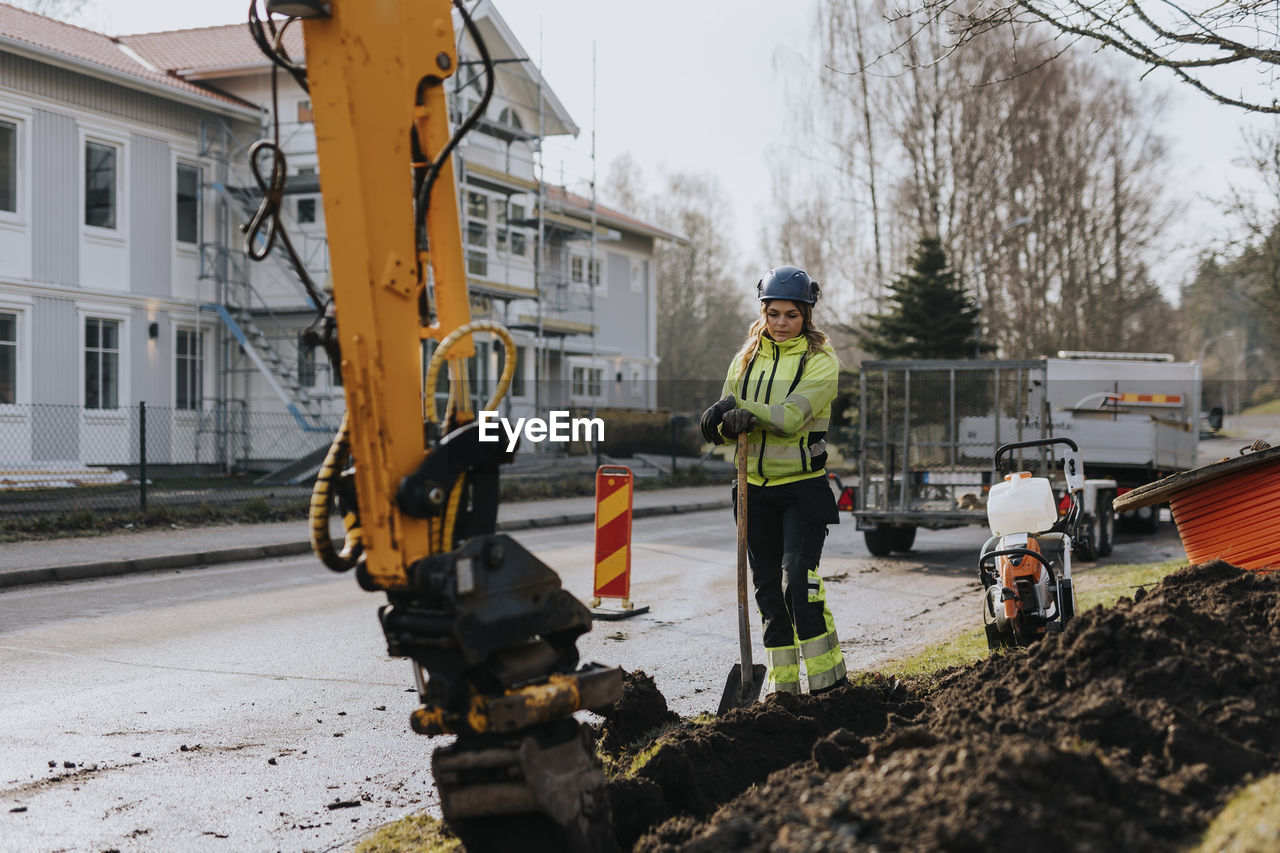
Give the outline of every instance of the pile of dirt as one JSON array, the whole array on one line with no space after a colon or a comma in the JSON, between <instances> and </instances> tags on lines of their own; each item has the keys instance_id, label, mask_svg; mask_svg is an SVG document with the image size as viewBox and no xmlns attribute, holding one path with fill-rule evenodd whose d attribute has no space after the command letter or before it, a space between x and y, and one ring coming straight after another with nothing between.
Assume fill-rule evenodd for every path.
<instances>
[{"instance_id":1,"label":"pile of dirt","mask_svg":"<svg viewBox=\"0 0 1280 853\"><path fill-rule=\"evenodd\" d=\"M665 698L657 688L653 679L642 671L624 672L622 698L618 701L595 733L600 749L614 756L624 757L628 749L660 729L678 722L679 718L668 706Z\"/></svg>"},{"instance_id":2,"label":"pile of dirt","mask_svg":"<svg viewBox=\"0 0 1280 853\"><path fill-rule=\"evenodd\" d=\"M1029 845L1058 850L1170 850L1192 844L1234 791L1254 778L1280 770L1280 578L1215 562L1172 573L1150 592L1081 614L1062 635L1051 635L1028 650L999 655L947 674L939 688L921 698L877 676L820 697L779 696L704 724L685 723L663 735L657 754L632 777L611 780L608 792L621 848L641 851L986 850Z\"/></svg>"}]
</instances>

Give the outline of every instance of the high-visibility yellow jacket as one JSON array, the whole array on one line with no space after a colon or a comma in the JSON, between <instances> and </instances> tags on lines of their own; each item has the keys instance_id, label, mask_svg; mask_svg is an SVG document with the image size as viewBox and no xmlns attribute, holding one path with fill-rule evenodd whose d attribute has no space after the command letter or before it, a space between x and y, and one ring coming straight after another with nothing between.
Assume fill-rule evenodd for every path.
<instances>
[{"instance_id":1,"label":"high-visibility yellow jacket","mask_svg":"<svg viewBox=\"0 0 1280 853\"><path fill-rule=\"evenodd\" d=\"M757 353L742 375L736 362L731 364L721 393L734 395L738 407L749 411L757 418L757 426L748 435L748 483L755 485L775 485L823 475L826 462L825 436L829 426L831 404L837 393L839 365L834 352L828 344L819 353L807 354L809 340L801 335L779 344L763 333ZM721 434L726 444L736 440L725 437L721 427Z\"/></svg>"}]
</instances>

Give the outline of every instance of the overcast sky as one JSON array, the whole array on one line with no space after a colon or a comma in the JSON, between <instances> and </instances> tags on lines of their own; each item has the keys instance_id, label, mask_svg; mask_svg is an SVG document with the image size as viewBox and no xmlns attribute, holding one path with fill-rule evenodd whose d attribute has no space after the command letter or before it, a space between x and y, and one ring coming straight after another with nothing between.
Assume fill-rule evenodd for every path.
<instances>
[{"instance_id":1,"label":"overcast sky","mask_svg":"<svg viewBox=\"0 0 1280 853\"><path fill-rule=\"evenodd\" d=\"M763 261L759 248L760 220L768 209L771 192L767 152L785 141L789 130L780 60L793 66L818 53L813 34L817 0L648 0L640 4L592 0L500 0L495 5L582 131L577 140L547 147L547 178L584 193L592 174L591 131L596 127L596 176L602 183L614 158L629 152L652 184L664 169L717 174L734 207L734 234L745 262ZM1215 104L1154 74L1142 85L1173 92L1164 129L1173 157L1171 191L1192 214L1171 230L1165 281L1190 266L1205 234L1221 232L1221 218L1203 197L1225 193L1227 182L1244 178L1231 162L1240 155L1240 127L1273 128L1276 122ZM197 4L166 0L90 0L80 22L111 35L244 22L249 4L243 0L203 0Z\"/></svg>"}]
</instances>

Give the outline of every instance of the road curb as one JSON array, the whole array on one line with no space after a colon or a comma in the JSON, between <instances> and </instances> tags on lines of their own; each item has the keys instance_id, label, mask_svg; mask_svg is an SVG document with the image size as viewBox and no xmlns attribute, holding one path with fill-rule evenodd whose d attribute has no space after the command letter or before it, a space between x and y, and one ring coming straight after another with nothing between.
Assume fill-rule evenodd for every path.
<instances>
[{"instance_id":1,"label":"road curb","mask_svg":"<svg viewBox=\"0 0 1280 853\"><path fill-rule=\"evenodd\" d=\"M17 570L0 573L0 589L44 583L91 579L153 571L203 567L213 565L295 555L310 552L310 543L303 541L170 554L119 560L101 561Z\"/></svg>"},{"instance_id":2,"label":"road curb","mask_svg":"<svg viewBox=\"0 0 1280 853\"><path fill-rule=\"evenodd\" d=\"M38 584L91 579L154 571L204 567L214 565L304 554L312 550L309 541L300 541L189 552L116 560L109 560L0 572L0 590ZM594 513L575 513L501 522L496 525L497 532L507 532L594 523ZM731 500L642 507L633 507L632 518L640 518L732 508Z\"/></svg>"}]
</instances>

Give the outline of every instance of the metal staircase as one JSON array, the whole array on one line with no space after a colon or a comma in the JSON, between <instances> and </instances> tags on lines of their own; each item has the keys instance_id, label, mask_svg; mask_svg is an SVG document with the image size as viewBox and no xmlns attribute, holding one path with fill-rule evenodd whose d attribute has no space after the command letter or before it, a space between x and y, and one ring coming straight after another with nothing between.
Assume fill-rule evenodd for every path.
<instances>
[{"instance_id":1,"label":"metal staircase","mask_svg":"<svg viewBox=\"0 0 1280 853\"><path fill-rule=\"evenodd\" d=\"M282 299L293 304L283 309L279 297L274 308L254 286L248 259L241 246L238 223L251 218L258 205L256 185L246 171L235 167L238 162L247 162L248 147L240 143L225 122L202 125L201 154L214 160L217 173L204 187L215 194L217 213L208 240L202 232L200 259L202 279L215 281L218 291L217 302L200 305L201 309L218 315L227 333L235 340L250 366L245 369L259 373L301 429L307 432L332 433L340 417L328 395L317 394L303 383L297 362L281 354L282 344L291 348L296 344L283 334L292 327L281 319L280 313L315 312L316 307L294 269L278 252L272 251L258 268L274 292L287 294ZM232 372L239 368L228 365L223 368ZM266 330L277 330L274 338Z\"/></svg>"},{"instance_id":2,"label":"metal staircase","mask_svg":"<svg viewBox=\"0 0 1280 853\"><path fill-rule=\"evenodd\" d=\"M200 309L216 313L250 359L300 427L307 432L331 433L336 425L331 417L326 417L322 403L301 384L296 372L290 369L248 311L228 305L204 304Z\"/></svg>"}]
</instances>

